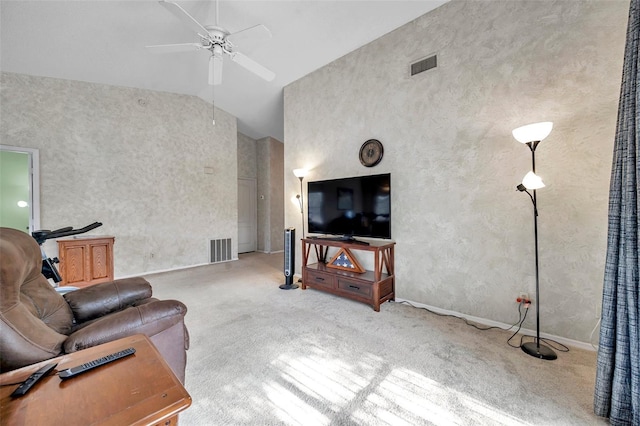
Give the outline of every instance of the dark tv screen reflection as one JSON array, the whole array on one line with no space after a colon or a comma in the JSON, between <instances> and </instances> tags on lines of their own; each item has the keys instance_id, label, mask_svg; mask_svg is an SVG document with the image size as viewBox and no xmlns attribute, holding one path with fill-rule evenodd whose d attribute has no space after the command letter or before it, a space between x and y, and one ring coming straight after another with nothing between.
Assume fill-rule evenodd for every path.
<instances>
[{"instance_id":1,"label":"dark tv screen reflection","mask_svg":"<svg viewBox=\"0 0 640 426\"><path fill-rule=\"evenodd\" d=\"M354 237L365 237L391 239L391 189L390 174L374 175L308 182L308 233L336 235L347 238Z\"/></svg>"}]
</instances>

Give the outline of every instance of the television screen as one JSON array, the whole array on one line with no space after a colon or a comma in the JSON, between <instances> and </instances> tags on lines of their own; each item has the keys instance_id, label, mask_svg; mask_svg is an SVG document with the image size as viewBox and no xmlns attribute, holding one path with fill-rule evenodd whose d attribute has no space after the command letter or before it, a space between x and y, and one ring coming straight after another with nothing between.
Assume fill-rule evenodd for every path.
<instances>
[{"instance_id":1,"label":"television screen","mask_svg":"<svg viewBox=\"0 0 640 426\"><path fill-rule=\"evenodd\" d=\"M376 175L308 182L308 233L339 235L349 238L354 236L391 239L391 191L390 174Z\"/></svg>"}]
</instances>

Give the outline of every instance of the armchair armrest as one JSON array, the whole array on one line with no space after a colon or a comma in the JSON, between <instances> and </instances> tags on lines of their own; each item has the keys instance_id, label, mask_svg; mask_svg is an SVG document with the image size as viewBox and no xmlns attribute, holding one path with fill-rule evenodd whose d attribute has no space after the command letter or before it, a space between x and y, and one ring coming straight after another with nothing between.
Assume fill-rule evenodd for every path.
<instances>
[{"instance_id":1,"label":"armchair armrest","mask_svg":"<svg viewBox=\"0 0 640 426\"><path fill-rule=\"evenodd\" d=\"M83 288L63 295L64 298L70 307L76 322L80 323L94 319L125 308L140 300L151 297L152 293L151 285L143 277L133 277L99 284Z\"/></svg>"},{"instance_id":2,"label":"armchair armrest","mask_svg":"<svg viewBox=\"0 0 640 426\"><path fill-rule=\"evenodd\" d=\"M127 308L99 319L83 328L71 334L64 343L64 352L69 353L84 349L114 340L136 334L144 334L149 337L153 336L184 320L187 309L185 305L178 301L172 300L162 300Z\"/></svg>"}]
</instances>

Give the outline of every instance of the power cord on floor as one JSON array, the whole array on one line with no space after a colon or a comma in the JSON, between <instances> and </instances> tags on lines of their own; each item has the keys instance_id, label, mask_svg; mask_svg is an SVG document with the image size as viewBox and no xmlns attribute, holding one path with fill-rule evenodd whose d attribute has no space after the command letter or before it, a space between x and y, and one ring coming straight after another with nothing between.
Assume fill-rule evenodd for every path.
<instances>
[{"instance_id":1,"label":"power cord on floor","mask_svg":"<svg viewBox=\"0 0 640 426\"><path fill-rule=\"evenodd\" d=\"M480 327L477 325L468 321L467 319L463 317L450 314L445 314L437 312L425 307L420 307L413 304L407 301L394 302L396 303L405 304L415 308L424 310L438 316L455 318L464 321L466 325L473 327L481 331L484 331L494 329L509 330L516 326L516 325L521 324L523 320L522 315L520 312L520 319L514 324L508 328L498 327L499 326ZM526 312L525 315L526 318Z\"/></svg>"},{"instance_id":2,"label":"power cord on floor","mask_svg":"<svg viewBox=\"0 0 640 426\"><path fill-rule=\"evenodd\" d=\"M511 340L518 334L527 316L529 308L529 303L526 304L522 302L519 302L518 305L519 318L518 327L517 329L511 336L507 341L507 344L512 347L516 348L520 348L522 345L522 338L525 336L521 336L520 344L516 346L511 344ZM525 305L525 312L523 316L521 310L523 305Z\"/></svg>"},{"instance_id":3,"label":"power cord on floor","mask_svg":"<svg viewBox=\"0 0 640 426\"><path fill-rule=\"evenodd\" d=\"M493 329L498 329L507 331L512 329L517 326L515 331L507 341L507 344L511 347L516 348L520 348L524 342L523 341L525 337L533 337L534 341L537 339L533 336L521 335L520 342L518 345L511 344L511 340L520 332L522 325L526 319L529 308L529 304L522 301L518 303L518 308L519 318L517 322L507 328L495 326L484 327L480 327L463 317L451 314L445 314L434 311L425 307L419 307L407 301L394 302L396 303L405 304L418 309L422 309L437 316L450 317L462 320L467 325L481 331L485 331ZM558 352L569 352L569 348L566 346L556 341L550 339L542 338L539 340L546 343ZM525 305L525 310L523 315L522 308Z\"/></svg>"}]
</instances>

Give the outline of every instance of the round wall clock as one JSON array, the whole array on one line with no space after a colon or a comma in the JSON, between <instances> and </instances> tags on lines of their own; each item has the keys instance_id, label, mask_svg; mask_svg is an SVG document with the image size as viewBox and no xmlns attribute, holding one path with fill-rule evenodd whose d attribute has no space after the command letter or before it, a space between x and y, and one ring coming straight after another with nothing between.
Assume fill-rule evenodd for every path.
<instances>
[{"instance_id":1,"label":"round wall clock","mask_svg":"<svg viewBox=\"0 0 640 426\"><path fill-rule=\"evenodd\" d=\"M359 157L361 164L367 167L372 167L378 164L381 160L383 156L384 151L382 143L378 140L374 139L370 139L365 142L361 147L359 153Z\"/></svg>"}]
</instances>

